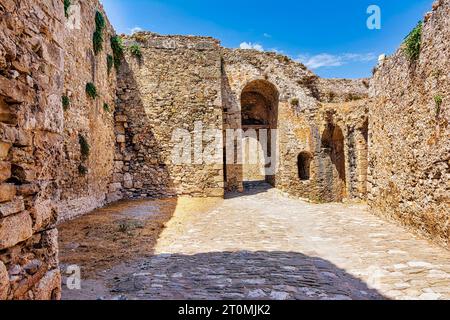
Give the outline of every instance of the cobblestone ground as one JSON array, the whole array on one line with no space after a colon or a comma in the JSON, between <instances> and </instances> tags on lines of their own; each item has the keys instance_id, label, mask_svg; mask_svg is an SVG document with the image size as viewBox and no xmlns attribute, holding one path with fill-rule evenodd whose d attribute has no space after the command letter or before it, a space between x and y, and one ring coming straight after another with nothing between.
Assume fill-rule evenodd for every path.
<instances>
[{"instance_id":1,"label":"cobblestone ground","mask_svg":"<svg viewBox=\"0 0 450 320\"><path fill-rule=\"evenodd\" d=\"M108 274L116 275L106 280L108 289L104 293L104 298L137 299L450 299L450 252L416 236L393 224L382 220L368 213L365 206L346 204L311 204L289 198L272 189L259 185L252 188L243 195L233 195L204 214L175 213L157 242L154 256L114 267ZM65 298L77 298L76 293L69 293Z\"/></svg>"}]
</instances>

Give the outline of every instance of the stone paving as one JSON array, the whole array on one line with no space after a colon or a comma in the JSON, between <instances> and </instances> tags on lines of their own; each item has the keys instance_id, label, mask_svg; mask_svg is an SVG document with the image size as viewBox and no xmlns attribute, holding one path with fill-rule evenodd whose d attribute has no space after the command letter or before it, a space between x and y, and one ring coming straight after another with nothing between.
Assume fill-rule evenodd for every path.
<instances>
[{"instance_id":1,"label":"stone paving","mask_svg":"<svg viewBox=\"0 0 450 320\"><path fill-rule=\"evenodd\" d=\"M450 252L410 233L396 225L369 214L365 206L348 204L312 204L289 198L278 191L259 184L242 195L231 195L203 214L175 213L158 240L153 257L123 264L114 268L110 273L117 276L107 279L109 292L105 293L104 298L139 299L381 299L450 299ZM77 298L69 295L65 298Z\"/></svg>"}]
</instances>

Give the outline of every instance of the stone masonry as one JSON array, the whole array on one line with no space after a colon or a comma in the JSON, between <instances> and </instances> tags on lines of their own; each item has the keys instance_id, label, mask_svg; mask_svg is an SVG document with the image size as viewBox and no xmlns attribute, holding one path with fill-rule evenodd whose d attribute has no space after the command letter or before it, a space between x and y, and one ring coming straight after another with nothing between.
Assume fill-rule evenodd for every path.
<instances>
[{"instance_id":1,"label":"stone masonry","mask_svg":"<svg viewBox=\"0 0 450 320\"><path fill-rule=\"evenodd\" d=\"M424 20L419 59L414 62L407 59L403 48L378 64L372 79L321 79L301 64L279 54L249 50L234 50L221 47L218 40L207 37L181 36L164 36L145 31L120 37L125 55L114 62L111 40L116 34L98 0L72 0L66 9L62 0L0 0L0 299L60 299L61 277L58 262L57 223L91 211L108 203L128 198L205 197L223 197L226 191L243 191L245 181L264 180L290 196L316 202L367 201L373 213L396 221L448 249L449 242L450 215L449 210L449 69L450 0L437 0ZM275 143L263 157L266 162L248 166L230 158L243 138L229 144L226 139L231 129L258 133L245 139L261 145L264 130L277 132L268 140ZM214 156L206 163L194 150L188 149L182 163L173 163L174 149L182 142ZM276 162L272 159L278 159L276 172L269 171L268 167ZM215 140L217 149L209 148Z\"/></svg>"}]
</instances>

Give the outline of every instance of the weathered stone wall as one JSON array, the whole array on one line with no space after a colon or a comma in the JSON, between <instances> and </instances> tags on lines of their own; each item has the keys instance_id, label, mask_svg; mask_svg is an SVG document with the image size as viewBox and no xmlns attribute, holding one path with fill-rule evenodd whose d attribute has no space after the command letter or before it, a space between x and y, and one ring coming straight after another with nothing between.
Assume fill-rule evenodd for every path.
<instances>
[{"instance_id":1,"label":"weathered stone wall","mask_svg":"<svg viewBox=\"0 0 450 320\"><path fill-rule=\"evenodd\" d=\"M436 1L433 7L433 11L426 16L423 29L420 58L415 62L410 62L401 49L382 63L371 82L370 92L372 100L370 111L369 197L369 205L375 213L394 219L445 246L449 246L450 213L449 208L450 178L449 161L450 147L449 140L450 62L450 1ZM436 102L442 99L442 104Z\"/></svg>"},{"instance_id":2,"label":"weathered stone wall","mask_svg":"<svg viewBox=\"0 0 450 320\"><path fill-rule=\"evenodd\" d=\"M194 130L201 133L210 128L222 131L221 76L221 59L218 41L211 38L201 37L161 36L150 33L139 33L124 39L126 50L125 58L120 69L120 78L118 84L118 103L116 115L117 155L115 159L114 190L117 197L167 197L179 195L202 196L224 196L222 154L217 156L216 164L200 163L172 163L172 151L179 142L172 139L173 132L178 129L187 130L191 135L191 146L195 143L193 134ZM132 54L130 48L134 45L140 47L142 58ZM203 128L195 126L196 122L203 122ZM193 151L190 158L194 161Z\"/></svg>"},{"instance_id":3,"label":"weathered stone wall","mask_svg":"<svg viewBox=\"0 0 450 320\"><path fill-rule=\"evenodd\" d=\"M251 105L253 101L242 101L242 92L254 83L266 83L266 86L274 86L278 92L278 110L270 110L277 123L269 127L276 129L279 148L279 167L274 178L268 179L276 187L291 194L317 201L341 201L345 198L350 199L365 199L365 182L367 178L367 143L363 131L367 124L367 105L368 85L365 80L343 80L337 79L321 80L302 65L280 55L249 50L235 50L223 49L224 73L222 84L225 129L253 128L242 124L242 103ZM226 164L227 190L242 190L242 181L260 179L257 166ZM323 138L330 126L340 126L343 135L342 158L343 168L340 176L331 154L333 142L328 146L323 146ZM309 170L311 176L304 180L299 178L298 156L306 156L310 161ZM260 85L260 93L264 95L264 85ZM329 98L329 91L333 89L333 99ZM257 86L252 90L257 94ZM326 104L330 100L335 103Z\"/></svg>"},{"instance_id":4,"label":"weathered stone wall","mask_svg":"<svg viewBox=\"0 0 450 320\"><path fill-rule=\"evenodd\" d=\"M64 79L64 13L62 1L34 1L0 0L0 179L0 299L58 299L60 295L60 275L57 256L58 246L55 225L57 218L57 209L55 205L59 199L59 183L61 176L60 166L62 161L64 117L61 102Z\"/></svg>"},{"instance_id":5,"label":"weathered stone wall","mask_svg":"<svg viewBox=\"0 0 450 320\"><path fill-rule=\"evenodd\" d=\"M64 95L68 97L70 104L64 113L65 122L64 127L64 157L62 169L61 198L59 205L59 220L65 220L89 212L107 203L107 198L114 168L114 149L115 145L114 124L114 116L116 89L116 74L114 67L108 71L107 62L107 55L113 55L110 43L110 39L115 33L108 20L101 5L95 0L88 1L71 1L73 14L80 13L79 25L71 26L67 25L64 31L65 57L64 80ZM104 39L101 51L95 55L93 45L93 34L96 28L95 17L98 10L105 20L105 27L102 33ZM86 83L93 83L97 90L98 97L93 99L86 94ZM82 155L80 143L80 135L85 138L90 148L89 156ZM106 103L109 108L103 108Z\"/></svg>"}]
</instances>

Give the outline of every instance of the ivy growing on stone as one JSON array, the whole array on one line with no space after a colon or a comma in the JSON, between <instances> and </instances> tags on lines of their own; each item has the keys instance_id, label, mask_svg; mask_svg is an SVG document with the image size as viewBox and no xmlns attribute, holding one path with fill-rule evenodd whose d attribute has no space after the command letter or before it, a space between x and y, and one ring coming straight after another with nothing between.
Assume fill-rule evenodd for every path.
<instances>
[{"instance_id":1,"label":"ivy growing on stone","mask_svg":"<svg viewBox=\"0 0 450 320\"><path fill-rule=\"evenodd\" d=\"M106 112L110 112L110 106L106 103L104 103L103 106L104 111Z\"/></svg>"},{"instance_id":2,"label":"ivy growing on stone","mask_svg":"<svg viewBox=\"0 0 450 320\"><path fill-rule=\"evenodd\" d=\"M422 35L423 23L421 20L418 24L405 39L404 43L405 47L405 52L407 56L410 61L417 61L420 55Z\"/></svg>"},{"instance_id":3,"label":"ivy growing on stone","mask_svg":"<svg viewBox=\"0 0 450 320\"><path fill-rule=\"evenodd\" d=\"M68 18L69 16L69 9L71 5L71 0L64 0L64 9L65 17Z\"/></svg>"},{"instance_id":4,"label":"ivy growing on stone","mask_svg":"<svg viewBox=\"0 0 450 320\"><path fill-rule=\"evenodd\" d=\"M112 36L110 40L113 53L114 65L117 70L120 67L122 59L124 55L122 40L119 36Z\"/></svg>"},{"instance_id":5,"label":"ivy growing on stone","mask_svg":"<svg viewBox=\"0 0 450 320\"><path fill-rule=\"evenodd\" d=\"M69 109L70 105L70 101L69 97L64 95L63 97L62 95L62 102L63 110L66 111Z\"/></svg>"},{"instance_id":6,"label":"ivy growing on stone","mask_svg":"<svg viewBox=\"0 0 450 320\"><path fill-rule=\"evenodd\" d=\"M86 138L81 134L79 134L79 140L81 155L82 155L82 159L85 160L89 157L90 153L90 146Z\"/></svg>"},{"instance_id":7,"label":"ivy growing on stone","mask_svg":"<svg viewBox=\"0 0 450 320\"><path fill-rule=\"evenodd\" d=\"M137 58L140 59L142 58L142 53L141 46L137 44L135 44L131 46L130 49L131 54Z\"/></svg>"},{"instance_id":8,"label":"ivy growing on stone","mask_svg":"<svg viewBox=\"0 0 450 320\"><path fill-rule=\"evenodd\" d=\"M107 57L107 70L109 76L110 74L110 73L114 65L114 60L113 56L108 54Z\"/></svg>"},{"instance_id":9,"label":"ivy growing on stone","mask_svg":"<svg viewBox=\"0 0 450 320\"><path fill-rule=\"evenodd\" d=\"M104 42L103 36L103 32L106 24L103 15L98 11L97 10L95 17L95 22L96 28L93 35L93 44L95 56L103 50L103 40Z\"/></svg>"},{"instance_id":10,"label":"ivy growing on stone","mask_svg":"<svg viewBox=\"0 0 450 320\"><path fill-rule=\"evenodd\" d=\"M94 84L92 83L87 83L86 86L86 91L87 95L93 99L97 98L98 96L97 90Z\"/></svg>"}]
</instances>

